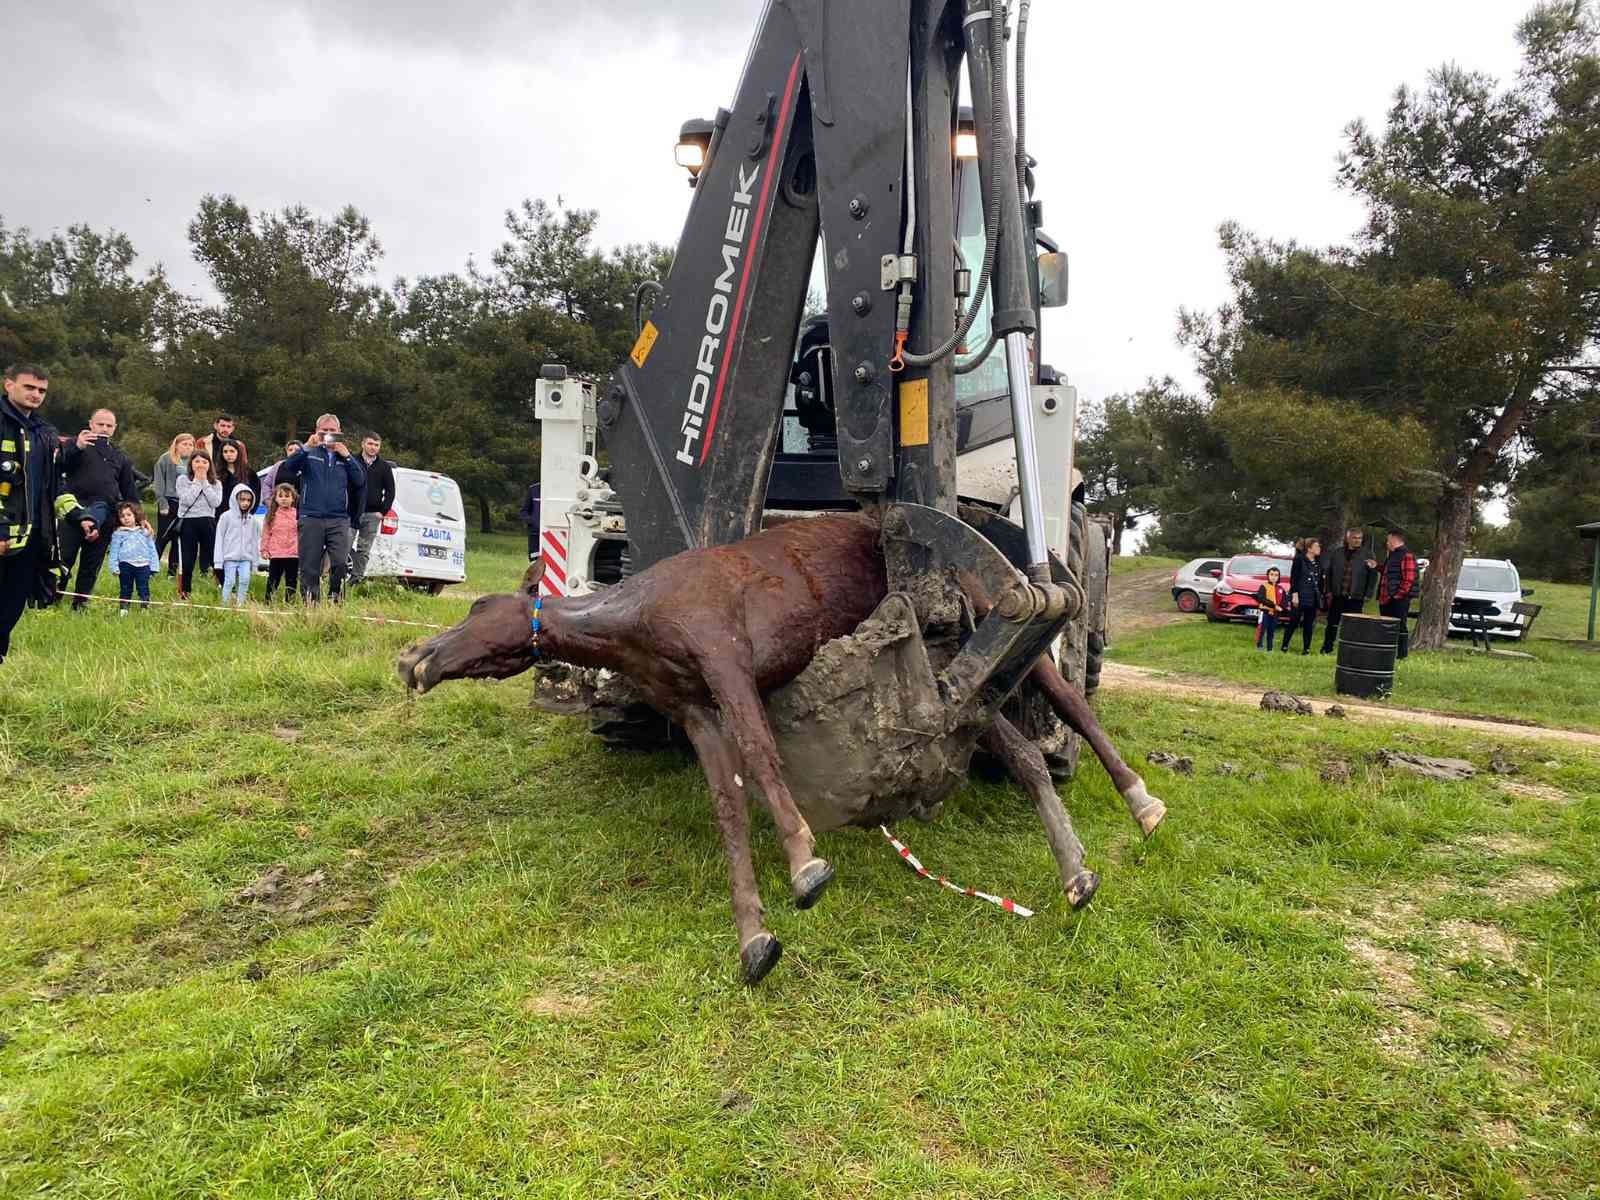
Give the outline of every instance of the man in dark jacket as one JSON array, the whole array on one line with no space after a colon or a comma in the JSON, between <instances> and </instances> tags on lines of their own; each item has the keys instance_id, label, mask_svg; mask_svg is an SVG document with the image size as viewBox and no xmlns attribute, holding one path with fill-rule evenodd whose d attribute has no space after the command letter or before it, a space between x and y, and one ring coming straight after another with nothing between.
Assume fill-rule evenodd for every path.
<instances>
[{"instance_id":1,"label":"man in dark jacket","mask_svg":"<svg viewBox=\"0 0 1600 1200\"><path fill-rule=\"evenodd\" d=\"M358 515L357 540L351 580L353 586L364 581L372 547L385 516L393 505L395 497L394 463L381 457L381 438L375 431L362 438L360 460L366 477Z\"/></svg>"},{"instance_id":2,"label":"man in dark jacket","mask_svg":"<svg viewBox=\"0 0 1600 1200\"><path fill-rule=\"evenodd\" d=\"M60 491L62 449L58 433L37 414L47 392L48 376L42 367L23 363L6 369L0 406L0 663L9 651L10 636L29 601L41 599L40 590L53 591L60 581L56 520L75 522L81 535L87 537L96 527L93 517L79 507L71 495Z\"/></svg>"},{"instance_id":3,"label":"man in dark jacket","mask_svg":"<svg viewBox=\"0 0 1600 1200\"><path fill-rule=\"evenodd\" d=\"M536 482L529 486L524 502L518 513L527 527L528 537L528 558L530 562L535 561L539 556L541 484Z\"/></svg>"},{"instance_id":4,"label":"man in dark jacket","mask_svg":"<svg viewBox=\"0 0 1600 1200\"><path fill-rule=\"evenodd\" d=\"M78 569L75 591L80 595L71 603L75 612L87 608L89 602L84 597L92 593L114 529L116 507L120 502L140 500L132 463L122 451L110 443L118 423L111 409L96 409L89 419L89 427L67 442L61 459L66 476L65 487L96 520L96 535L88 538L75 521L62 521L59 533L61 559L69 574L77 561Z\"/></svg>"},{"instance_id":5,"label":"man in dark jacket","mask_svg":"<svg viewBox=\"0 0 1600 1200\"><path fill-rule=\"evenodd\" d=\"M1388 553L1379 582L1378 598L1380 614L1387 617L1398 618L1400 624L1397 657L1401 659L1407 658L1409 641L1408 628L1409 609L1417 591L1417 573L1416 560L1406 544L1406 532L1397 526L1388 531L1387 540Z\"/></svg>"},{"instance_id":6,"label":"man in dark jacket","mask_svg":"<svg viewBox=\"0 0 1600 1200\"><path fill-rule=\"evenodd\" d=\"M364 485L365 475L360 463L340 439L339 417L326 413L317 419L315 431L306 445L280 463L279 480L285 470L299 474L301 497L298 523L300 586L307 604L321 601L321 573L325 556L330 563L329 599L339 601L352 542L349 509L350 490Z\"/></svg>"},{"instance_id":7,"label":"man in dark jacket","mask_svg":"<svg viewBox=\"0 0 1600 1200\"><path fill-rule=\"evenodd\" d=\"M1360 613L1376 582L1376 561L1362 549L1363 531L1357 527L1346 531L1343 543L1328 554L1323 575L1323 605L1328 615L1321 651L1326 655L1333 650L1341 617L1347 613Z\"/></svg>"}]
</instances>

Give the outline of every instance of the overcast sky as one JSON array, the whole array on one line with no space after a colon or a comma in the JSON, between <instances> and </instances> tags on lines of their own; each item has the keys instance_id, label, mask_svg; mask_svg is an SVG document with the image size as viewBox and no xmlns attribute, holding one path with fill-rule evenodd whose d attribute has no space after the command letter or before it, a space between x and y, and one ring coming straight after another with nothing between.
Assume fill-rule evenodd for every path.
<instances>
[{"instance_id":1,"label":"overcast sky","mask_svg":"<svg viewBox=\"0 0 1600 1200\"><path fill-rule=\"evenodd\" d=\"M386 249L384 277L458 269L470 255L484 261L501 236L504 209L532 196L600 210L603 241L676 240L690 193L671 153L680 121L730 102L760 0L600 0L558 5L542 0L282 0L247 2L20 0L6 5L7 78L0 216L42 234L74 222L125 230L148 262L162 261L178 284L200 289L204 279L189 257L184 230L204 192L230 192L256 208L301 203L326 214L350 202L369 215ZM1168 372L1193 381L1188 356L1173 342L1177 307L1213 307L1226 293L1215 227L1228 218L1264 234L1320 245L1349 237L1360 211L1331 185L1343 125L1358 115L1379 122L1395 88L1448 59L1507 79L1517 66L1513 28L1532 0L1344 0L1339 5L1256 2L1116 4L1035 0L1030 37L1030 139L1049 230L1072 255L1072 306L1047 318L1047 356L1094 399Z\"/></svg>"}]
</instances>

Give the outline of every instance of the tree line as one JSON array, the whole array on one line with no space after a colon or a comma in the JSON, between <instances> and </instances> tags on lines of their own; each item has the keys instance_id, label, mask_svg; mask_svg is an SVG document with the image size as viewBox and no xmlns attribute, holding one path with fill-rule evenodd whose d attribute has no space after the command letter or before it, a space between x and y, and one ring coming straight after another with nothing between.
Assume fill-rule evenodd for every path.
<instances>
[{"instance_id":1,"label":"tree line","mask_svg":"<svg viewBox=\"0 0 1600 1200\"><path fill-rule=\"evenodd\" d=\"M1380 129L1348 125L1334 183L1364 202L1366 221L1349 244L1320 248L1262 238L1230 222L1219 231L1232 294L1215 312L1180 311L1178 337L1193 353L1203 388L1192 394L1167 378L1089 409L1078 454L1094 509L1110 517L1118 535L1142 522L1159 523L1151 549L1208 554L1378 520L1399 521L1433 560L1416 646L1440 645L1461 560L1469 549L1512 556L1529 575L1580 578L1587 554L1571 527L1600 515L1600 58L1593 0L1550 0L1518 25L1522 64L1508 86L1454 64L1434 70L1421 90L1399 89ZM205 196L187 230L191 250L212 284L208 299L181 293L159 268L140 273L128 238L79 226L43 239L0 223L0 359L41 361L52 370L52 412L68 426L102 404L117 409L129 453L150 462L178 429L202 432L224 410L262 450L303 432L322 410L380 430L397 456L452 474L478 507L483 526L537 474L538 432L528 402L543 361L604 376L631 346L637 284L667 274L671 251L657 244L595 248L596 213L527 200L506 215L506 236L485 267L380 283L381 246L366 217L349 207L327 219L299 207L256 213L231 196ZM1508 495L1512 522L1502 531L1481 524L1482 505L1494 494Z\"/></svg>"},{"instance_id":2,"label":"tree line","mask_svg":"<svg viewBox=\"0 0 1600 1200\"><path fill-rule=\"evenodd\" d=\"M368 220L352 206L326 218L298 206L275 212L255 212L234 197L207 195L187 228L190 250L207 275L213 295L199 298L174 287L161 267L138 271L136 248L124 234L77 225L43 238L0 222L0 361L38 361L51 372L51 419L73 429L99 406L117 411L124 449L147 469L178 431L206 433L216 413L232 414L258 462L308 430L319 412L335 411L348 429L377 428L385 438L386 454L453 475L489 530L494 507L514 502L538 472L538 429L530 406L539 366L557 360L582 373L607 374L634 341L634 292L641 280L665 277L671 250L654 243L600 250L593 244L598 213L528 200L506 214L506 236L483 269L471 261L461 271L380 282L381 244Z\"/></svg>"},{"instance_id":3,"label":"tree line","mask_svg":"<svg viewBox=\"0 0 1600 1200\"><path fill-rule=\"evenodd\" d=\"M1319 249L1261 238L1230 222L1219 231L1232 296L1214 312L1180 312L1179 339L1194 355L1204 390L1191 395L1169 378L1109 399L1089 414L1079 455L1094 507L1121 532L1146 519L1160 522L1151 546L1183 555L1229 551L1380 519L1398 520L1433 559L1415 646L1441 645L1462 557L1469 549L1516 558L1523 572L1559 579L1587 578L1588 548L1572 527L1600 518L1600 64L1595 10L1587 0L1537 5L1517 28L1522 64L1508 86L1453 64L1434 70L1422 90L1399 89L1380 130L1358 120L1347 127L1335 183L1364 202L1366 221L1350 244ZM1501 531L1482 526L1482 505L1496 493L1508 496L1512 523Z\"/></svg>"}]
</instances>

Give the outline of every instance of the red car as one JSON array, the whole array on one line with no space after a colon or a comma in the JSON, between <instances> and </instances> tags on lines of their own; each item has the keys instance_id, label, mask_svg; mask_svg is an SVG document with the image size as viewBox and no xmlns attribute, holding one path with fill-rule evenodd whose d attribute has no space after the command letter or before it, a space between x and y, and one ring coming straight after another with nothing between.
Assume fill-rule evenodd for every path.
<instances>
[{"instance_id":1,"label":"red car","mask_svg":"<svg viewBox=\"0 0 1600 1200\"><path fill-rule=\"evenodd\" d=\"M1255 622L1257 614L1257 593L1266 581L1266 571L1272 567L1280 569L1283 586L1288 586L1292 561L1286 558L1264 555L1235 555L1224 564L1222 576L1207 602L1206 617L1212 622L1243 621Z\"/></svg>"}]
</instances>

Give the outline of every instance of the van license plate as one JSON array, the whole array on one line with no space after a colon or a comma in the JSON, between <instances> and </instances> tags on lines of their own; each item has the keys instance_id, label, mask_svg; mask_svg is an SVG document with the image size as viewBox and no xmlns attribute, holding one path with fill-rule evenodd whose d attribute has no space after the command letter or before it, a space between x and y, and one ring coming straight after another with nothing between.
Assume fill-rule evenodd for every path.
<instances>
[{"instance_id":1,"label":"van license plate","mask_svg":"<svg viewBox=\"0 0 1600 1200\"><path fill-rule=\"evenodd\" d=\"M450 551L447 547L426 545L419 545L417 549L419 557L433 559L449 559Z\"/></svg>"}]
</instances>

